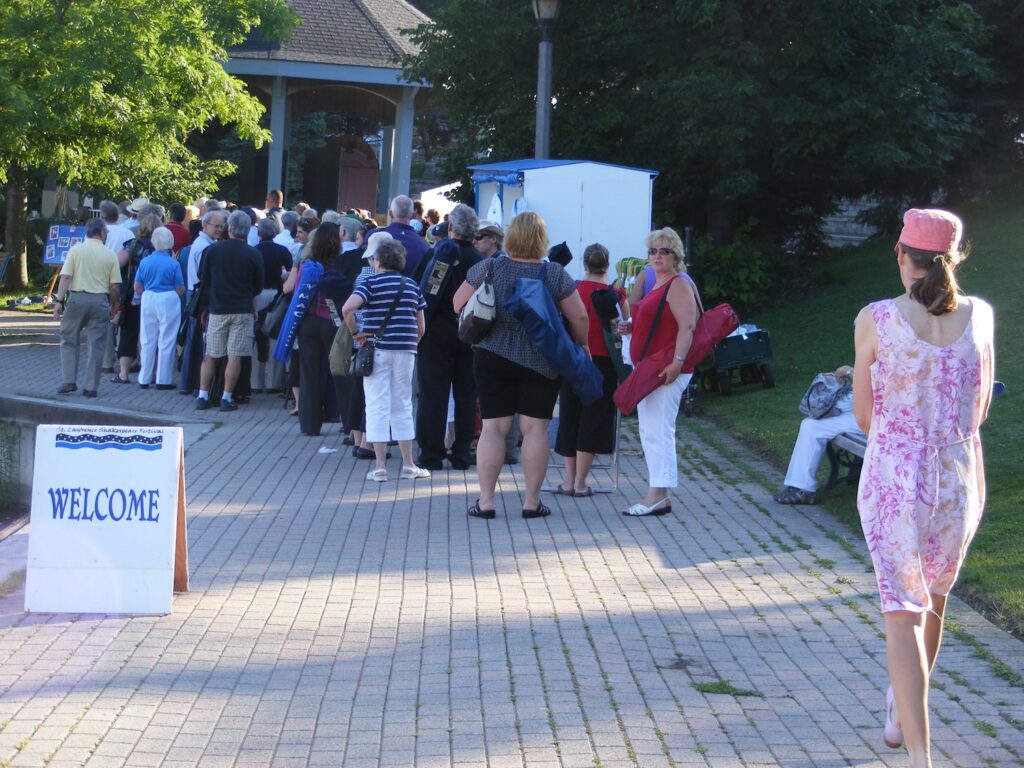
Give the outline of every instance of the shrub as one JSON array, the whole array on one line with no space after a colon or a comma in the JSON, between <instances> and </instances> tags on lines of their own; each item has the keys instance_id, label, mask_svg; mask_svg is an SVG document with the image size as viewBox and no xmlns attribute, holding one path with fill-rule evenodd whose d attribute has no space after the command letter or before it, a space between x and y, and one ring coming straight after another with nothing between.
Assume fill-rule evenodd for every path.
<instances>
[{"instance_id":1,"label":"shrub","mask_svg":"<svg viewBox=\"0 0 1024 768\"><path fill-rule=\"evenodd\" d=\"M725 301L739 307L749 308L763 298L763 291L769 284L768 258L751 237L751 232L758 222L751 218L738 228L733 243L724 246L714 245L707 235L700 236L696 242L695 277L701 286L703 300L706 307Z\"/></svg>"}]
</instances>

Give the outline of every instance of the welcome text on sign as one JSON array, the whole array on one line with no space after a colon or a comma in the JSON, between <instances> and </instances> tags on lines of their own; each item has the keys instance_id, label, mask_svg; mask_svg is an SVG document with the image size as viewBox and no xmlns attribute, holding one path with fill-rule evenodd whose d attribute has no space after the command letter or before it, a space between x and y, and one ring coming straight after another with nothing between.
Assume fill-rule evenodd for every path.
<instances>
[{"instance_id":1,"label":"welcome text on sign","mask_svg":"<svg viewBox=\"0 0 1024 768\"><path fill-rule=\"evenodd\" d=\"M118 522L136 520L144 522L159 522L158 504L160 493L158 489L116 489L100 488L93 493L93 489L78 487L48 488L54 519L80 521L109 521Z\"/></svg>"}]
</instances>

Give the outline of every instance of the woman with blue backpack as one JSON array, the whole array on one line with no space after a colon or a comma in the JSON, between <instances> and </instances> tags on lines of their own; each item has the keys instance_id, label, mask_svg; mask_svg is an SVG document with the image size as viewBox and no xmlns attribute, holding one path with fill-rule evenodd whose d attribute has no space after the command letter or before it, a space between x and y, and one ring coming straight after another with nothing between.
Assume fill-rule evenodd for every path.
<instances>
[{"instance_id":1,"label":"woman with blue backpack","mask_svg":"<svg viewBox=\"0 0 1024 768\"><path fill-rule=\"evenodd\" d=\"M538 214L528 211L518 215L510 222L504 241L507 258L485 260L472 267L453 299L454 311L459 312L486 279L493 283L496 316L490 332L474 346L473 370L480 404L482 427L477 449L476 463L481 496L467 513L472 517L491 519L495 517L495 488L505 455L505 437L517 412L523 437L520 459L524 472L526 488L522 517L529 519L548 516L552 511L541 502L540 494L549 456L548 427L561 384L558 371L534 344L527 331L505 303L516 291L518 279L542 280L562 316L569 321L573 338L580 347L587 348L588 317L574 281L559 264L541 262L549 247L546 225Z\"/></svg>"}]
</instances>

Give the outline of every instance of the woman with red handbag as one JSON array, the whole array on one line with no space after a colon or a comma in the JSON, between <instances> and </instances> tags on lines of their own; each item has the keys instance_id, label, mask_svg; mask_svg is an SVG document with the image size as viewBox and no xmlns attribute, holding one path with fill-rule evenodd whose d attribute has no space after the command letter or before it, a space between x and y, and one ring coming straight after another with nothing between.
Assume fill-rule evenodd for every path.
<instances>
[{"instance_id":1,"label":"woman with red handbag","mask_svg":"<svg viewBox=\"0 0 1024 768\"><path fill-rule=\"evenodd\" d=\"M678 485L675 432L680 401L693 373L681 373L698 315L695 288L683 269L683 246L679 235L670 227L650 232L646 239L649 264L655 274L655 285L632 310L632 320L620 324L620 333L632 333L630 355L638 371L642 360L661 384L637 404L640 437L649 476L649 489L643 500L623 512L627 516L663 515L671 511L670 489Z\"/></svg>"}]
</instances>

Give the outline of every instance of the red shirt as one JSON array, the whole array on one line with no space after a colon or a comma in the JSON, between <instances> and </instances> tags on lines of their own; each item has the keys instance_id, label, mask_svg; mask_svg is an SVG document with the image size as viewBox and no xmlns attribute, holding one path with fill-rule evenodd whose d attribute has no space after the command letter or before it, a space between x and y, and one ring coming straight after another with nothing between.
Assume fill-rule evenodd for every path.
<instances>
[{"instance_id":1,"label":"red shirt","mask_svg":"<svg viewBox=\"0 0 1024 768\"><path fill-rule=\"evenodd\" d=\"M658 306L662 298L675 280L677 276L670 279L663 285L651 291L631 309L633 324L630 353L634 363L638 362L648 334L651 329ZM667 303L655 328L645 356L649 356L655 353L674 346L678 331L678 325Z\"/></svg>"},{"instance_id":2,"label":"red shirt","mask_svg":"<svg viewBox=\"0 0 1024 768\"><path fill-rule=\"evenodd\" d=\"M175 255L182 248L190 244L191 240L188 229L178 223L170 220L165 226L172 234L174 238L173 242L172 251Z\"/></svg>"},{"instance_id":3,"label":"red shirt","mask_svg":"<svg viewBox=\"0 0 1024 768\"><path fill-rule=\"evenodd\" d=\"M594 310L591 298L593 292L610 288L620 297L618 302L621 307L626 299L626 294L621 288L590 280L582 280L577 284L577 289L587 311L589 320L588 339L588 345L592 356L603 357L610 357L603 335L602 326L602 320Z\"/></svg>"}]
</instances>

